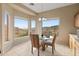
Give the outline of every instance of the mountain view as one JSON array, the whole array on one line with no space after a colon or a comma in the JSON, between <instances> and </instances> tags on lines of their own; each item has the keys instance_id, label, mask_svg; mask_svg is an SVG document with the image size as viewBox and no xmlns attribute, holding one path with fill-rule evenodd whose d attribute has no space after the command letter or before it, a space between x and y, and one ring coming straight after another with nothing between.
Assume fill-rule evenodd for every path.
<instances>
[{"instance_id":1,"label":"mountain view","mask_svg":"<svg viewBox=\"0 0 79 59\"><path fill-rule=\"evenodd\" d=\"M28 29L24 29L16 27L15 28L14 32L15 30L15 37L17 37L28 36Z\"/></svg>"},{"instance_id":2,"label":"mountain view","mask_svg":"<svg viewBox=\"0 0 79 59\"><path fill-rule=\"evenodd\" d=\"M42 32L45 36L47 34L48 35L52 35L52 34L56 32L54 31L57 31L59 27L59 25L55 25L57 26L46 27L42 27Z\"/></svg>"}]
</instances>

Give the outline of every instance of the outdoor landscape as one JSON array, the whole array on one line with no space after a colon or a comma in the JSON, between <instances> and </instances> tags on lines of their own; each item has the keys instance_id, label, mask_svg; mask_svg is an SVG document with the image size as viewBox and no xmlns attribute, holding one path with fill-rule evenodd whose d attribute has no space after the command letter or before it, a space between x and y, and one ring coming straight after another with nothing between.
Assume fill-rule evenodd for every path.
<instances>
[{"instance_id":1,"label":"outdoor landscape","mask_svg":"<svg viewBox=\"0 0 79 59\"><path fill-rule=\"evenodd\" d=\"M15 28L14 32L15 30L15 37L17 37L28 36L28 29L24 29L16 27Z\"/></svg>"},{"instance_id":2,"label":"outdoor landscape","mask_svg":"<svg viewBox=\"0 0 79 59\"><path fill-rule=\"evenodd\" d=\"M42 29L42 33L45 35L49 35L49 36L54 34L56 30L57 31L59 27L59 25L54 25L56 26L47 27L43 27Z\"/></svg>"},{"instance_id":3,"label":"outdoor landscape","mask_svg":"<svg viewBox=\"0 0 79 59\"><path fill-rule=\"evenodd\" d=\"M24 29L16 27L15 28L15 35L18 39L18 37L28 36L28 29ZM43 30L43 34L46 34L51 35L57 30L59 26L57 25L55 26L47 27L43 27L42 30ZM32 28L32 32L34 29L36 28Z\"/></svg>"}]
</instances>

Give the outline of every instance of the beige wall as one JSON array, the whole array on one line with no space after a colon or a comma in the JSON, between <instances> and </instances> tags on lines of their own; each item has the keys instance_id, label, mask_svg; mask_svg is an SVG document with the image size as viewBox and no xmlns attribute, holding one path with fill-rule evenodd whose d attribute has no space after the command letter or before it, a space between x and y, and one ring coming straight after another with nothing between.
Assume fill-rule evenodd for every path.
<instances>
[{"instance_id":1,"label":"beige wall","mask_svg":"<svg viewBox=\"0 0 79 59\"><path fill-rule=\"evenodd\" d=\"M6 4L1 4L2 14L2 20L1 18L2 22L2 48L1 46L2 50L2 54L10 48L11 48L12 44L13 37L12 34L12 30L13 32L12 27L12 22L13 24L12 20L12 16L11 13L12 15L11 9L10 11ZM9 38L8 36L9 40L7 41L6 42L5 35L5 12L7 12L9 16L10 15L11 16L9 20L9 22L10 26L8 26L12 28L9 28L9 34L8 32ZM10 12L8 12L8 11L9 11ZM10 31L11 31L11 32L10 33Z\"/></svg>"},{"instance_id":2,"label":"beige wall","mask_svg":"<svg viewBox=\"0 0 79 59\"><path fill-rule=\"evenodd\" d=\"M70 6L62 7L62 8L58 8L53 10L47 11L47 12L40 13L38 17L39 17L41 16L44 15L45 17L47 17L47 18L59 18L60 19L59 38L57 40L57 42L65 45L68 45L68 35L69 33L74 33L75 32L75 28L74 28L74 20L73 17L76 12L79 11L79 4L70 5ZM39 26L38 27L39 27ZM39 29L39 28L38 28ZM40 31L39 32L40 32Z\"/></svg>"},{"instance_id":3,"label":"beige wall","mask_svg":"<svg viewBox=\"0 0 79 59\"><path fill-rule=\"evenodd\" d=\"M2 20L2 15L1 14L2 14L1 10L2 12L1 7L1 3L0 5L0 51L1 49L1 43L2 39L1 41L2 37L2 21L1 18Z\"/></svg>"},{"instance_id":4,"label":"beige wall","mask_svg":"<svg viewBox=\"0 0 79 59\"><path fill-rule=\"evenodd\" d=\"M11 7L10 5L6 4L0 4L0 49L2 49L2 54L3 54L13 47L14 41L14 31L13 33L14 27L13 29L14 25L14 16L23 17L21 18L31 19L33 16L27 14L17 10ZM9 28L8 33L9 31L8 36L8 41L6 41L5 36L5 23L4 25L5 19L5 15L6 17L5 12L7 12L8 13L10 17L9 18ZM30 26L30 23L29 21L29 25ZM29 27L29 29L31 28ZM29 31L29 33L30 33L30 32Z\"/></svg>"},{"instance_id":5,"label":"beige wall","mask_svg":"<svg viewBox=\"0 0 79 59\"><path fill-rule=\"evenodd\" d=\"M13 30L15 29L13 27L14 25L13 25L14 24L14 16L18 16L18 17L26 18L27 19L28 18L29 19L30 17L33 17L31 15L27 15L28 14L23 13L15 9L14 9L8 5L6 4L1 4L2 6L1 6L1 9L2 9L2 14L1 15L3 15L1 20L3 21L0 23L2 25L2 34L1 35L2 35L2 49L3 51L2 52L4 54L7 51L13 47L13 44L14 44L14 33ZM5 39L5 25L4 26L5 12L7 12L10 15L10 18L9 18L9 33L8 33L8 37L9 39L8 39L9 41L4 41L7 40ZM2 24L1 23L2 23Z\"/></svg>"}]
</instances>

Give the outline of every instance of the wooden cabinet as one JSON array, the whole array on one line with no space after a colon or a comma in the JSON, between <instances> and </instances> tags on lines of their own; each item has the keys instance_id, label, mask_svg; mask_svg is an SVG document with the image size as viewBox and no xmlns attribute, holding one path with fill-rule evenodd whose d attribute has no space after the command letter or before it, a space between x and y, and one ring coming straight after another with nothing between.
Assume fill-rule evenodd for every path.
<instances>
[{"instance_id":1,"label":"wooden cabinet","mask_svg":"<svg viewBox=\"0 0 79 59\"><path fill-rule=\"evenodd\" d=\"M71 48L73 55L74 55L78 54L76 53L77 49L78 47L79 49L79 38L76 37L78 36L71 34L69 34L69 47Z\"/></svg>"}]
</instances>

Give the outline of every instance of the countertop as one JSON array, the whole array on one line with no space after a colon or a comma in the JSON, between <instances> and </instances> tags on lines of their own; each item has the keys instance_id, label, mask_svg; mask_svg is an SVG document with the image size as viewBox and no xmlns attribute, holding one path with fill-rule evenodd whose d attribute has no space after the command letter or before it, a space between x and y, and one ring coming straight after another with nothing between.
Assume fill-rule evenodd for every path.
<instances>
[{"instance_id":1,"label":"countertop","mask_svg":"<svg viewBox=\"0 0 79 59\"><path fill-rule=\"evenodd\" d=\"M78 41L79 41L79 39L76 34L69 34L72 36Z\"/></svg>"}]
</instances>

